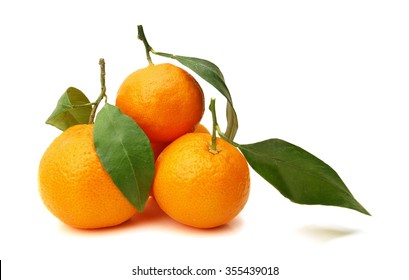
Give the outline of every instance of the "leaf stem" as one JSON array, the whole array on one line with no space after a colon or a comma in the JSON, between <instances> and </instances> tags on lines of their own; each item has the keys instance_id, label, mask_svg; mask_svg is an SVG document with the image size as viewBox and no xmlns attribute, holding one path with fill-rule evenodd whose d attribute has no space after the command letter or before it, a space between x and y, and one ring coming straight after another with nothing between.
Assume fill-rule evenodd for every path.
<instances>
[{"instance_id":1,"label":"leaf stem","mask_svg":"<svg viewBox=\"0 0 409 280\"><path fill-rule=\"evenodd\" d=\"M89 124L93 124L97 109L99 105L103 98L105 98L105 102L107 102L106 88L105 81L105 74L106 76L105 67L105 60L102 58L101 57L99 61L100 69L100 78L101 90L100 94L97 99L93 104L94 104L93 108L92 108L89 120Z\"/></svg>"},{"instance_id":2,"label":"leaf stem","mask_svg":"<svg viewBox=\"0 0 409 280\"><path fill-rule=\"evenodd\" d=\"M144 44L146 52L146 56L149 63L149 65L153 65L152 58L151 60L150 52L154 52L152 48L149 44L144 33L143 27L142 25L138 25L138 39L142 41Z\"/></svg>"},{"instance_id":3,"label":"leaf stem","mask_svg":"<svg viewBox=\"0 0 409 280\"><path fill-rule=\"evenodd\" d=\"M236 147L237 148L241 146L241 145L235 142L226 136L225 135L221 130L219 126L217 124L216 128L217 132L221 138L230 144Z\"/></svg>"},{"instance_id":4,"label":"leaf stem","mask_svg":"<svg viewBox=\"0 0 409 280\"><path fill-rule=\"evenodd\" d=\"M217 122L217 118L215 110L215 101L217 101L213 98L212 97L209 107L210 112L211 110L212 116L213 125L212 130L212 142L210 147L209 148L209 152L216 154L221 150L217 148L216 138L216 131L218 126Z\"/></svg>"},{"instance_id":5,"label":"leaf stem","mask_svg":"<svg viewBox=\"0 0 409 280\"><path fill-rule=\"evenodd\" d=\"M216 154L221 150L217 147L216 140L216 132L218 133L221 138L230 144L236 147L239 147L240 145L229 138L225 136L225 135L221 130L217 122L216 109L215 102L215 98L212 98L209 107L210 112L211 110L212 116L213 125L212 134L212 143L210 147L209 146L209 151L212 153Z\"/></svg>"}]
</instances>

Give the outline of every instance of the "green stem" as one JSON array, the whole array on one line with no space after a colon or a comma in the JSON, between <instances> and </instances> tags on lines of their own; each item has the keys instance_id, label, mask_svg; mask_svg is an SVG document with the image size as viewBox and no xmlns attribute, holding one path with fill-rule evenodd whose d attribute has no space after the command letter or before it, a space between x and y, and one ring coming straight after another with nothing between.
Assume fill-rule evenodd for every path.
<instances>
[{"instance_id":1,"label":"green stem","mask_svg":"<svg viewBox=\"0 0 409 280\"><path fill-rule=\"evenodd\" d=\"M211 110L212 116L213 125L212 128L212 142L210 148L209 146L209 151L214 154L216 154L220 151L219 150L217 147L216 139L217 139L216 135L216 131L218 126L216 114L215 110L215 100L216 99L212 98L209 107L210 112Z\"/></svg>"},{"instance_id":2,"label":"green stem","mask_svg":"<svg viewBox=\"0 0 409 280\"><path fill-rule=\"evenodd\" d=\"M221 150L217 147L216 138L217 140L216 133L224 140L232 145L236 147L239 147L240 145L229 138L225 136L225 135L221 130L217 122L216 109L215 103L216 99L212 98L209 107L210 112L211 110L212 116L213 125L212 132L212 142L210 148L209 146L209 151L214 154L216 154Z\"/></svg>"},{"instance_id":3,"label":"green stem","mask_svg":"<svg viewBox=\"0 0 409 280\"><path fill-rule=\"evenodd\" d=\"M236 148L240 146L241 145L237 143L232 140L226 136L225 135L221 130L219 126L217 124L216 128L217 132L221 138L230 144L236 147Z\"/></svg>"},{"instance_id":4,"label":"green stem","mask_svg":"<svg viewBox=\"0 0 409 280\"><path fill-rule=\"evenodd\" d=\"M153 65L152 58L151 60L150 52L154 52L152 48L147 41L146 37L144 33L143 27L142 25L138 25L138 39L142 41L144 44L146 52L146 56L148 61L150 65Z\"/></svg>"},{"instance_id":5,"label":"green stem","mask_svg":"<svg viewBox=\"0 0 409 280\"><path fill-rule=\"evenodd\" d=\"M103 98L105 98L105 103L107 100L106 92L105 77L106 73L105 72L105 60L102 58L101 57L99 61L100 69L100 76L101 90L100 94L94 104L93 108L92 108L89 120L89 124L93 124L97 109L99 105Z\"/></svg>"},{"instance_id":6,"label":"green stem","mask_svg":"<svg viewBox=\"0 0 409 280\"><path fill-rule=\"evenodd\" d=\"M211 110L213 123L212 138L212 143L210 149L209 147L209 151L213 153L217 153L221 150L217 148L216 143L216 132L218 133L221 138L230 144L236 147L239 147L240 145L229 138L222 132L217 122L215 100L216 99L212 98L209 107L210 112Z\"/></svg>"}]
</instances>

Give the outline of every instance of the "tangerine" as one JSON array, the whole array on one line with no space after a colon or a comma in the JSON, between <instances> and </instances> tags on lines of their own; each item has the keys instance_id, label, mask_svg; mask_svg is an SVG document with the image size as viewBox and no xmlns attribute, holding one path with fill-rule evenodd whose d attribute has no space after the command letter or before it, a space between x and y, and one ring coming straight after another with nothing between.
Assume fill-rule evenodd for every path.
<instances>
[{"instance_id":1,"label":"tangerine","mask_svg":"<svg viewBox=\"0 0 409 280\"><path fill-rule=\"evenodd\" d=\"M131 218L136 212L134 206L129 202L112 181L109 175L102 166L95 149L93 139L93 124L85 124L70 127L57 137L46 150L40 162L38 177L40 195L48 210L64 223L77 228L97 228L108 227L120 224Z\"/></svg>"},{"instance_id":2,"label":"tangerine","mask_svg":"<svg viewBox=\"0 0 409 280\"><path fill-rule=\"evenodd\" d=\"M150 143L154 154L154 159L156 160L160 154L169 144L170 143L153 142Z\"/></svg>"},{"instance_id":3,"label":"tangerine","mask_svg":"<svg viewBox=\"0 0 409 280\"><path fill-rule=\"evenodd\" d=\"M153 142L168 143L189 132L193 131L195 127L200 121L204 112L204 97L202 89L196 80L187 72L183 69L168 63L155 65L151 64L145 68L136 71L132 73L124 80L119 89L117 95L116 104L123 113L133 118L144 131L152 143Z\"/></svg>"},{"instance_id":4,"label":"tangerine","mask_svg":"<svg viewBox=\"0 0 409 280\"><path fill-rule=\"evenodd\" d=\"M170 143L152 142L151 141L151 146L154 153L154 159L156 160L160 154ZM193 132L196 133L205 133L210 134L210 133L205 126L199 123Z\"/></svg>"},{"instance_id":5,"label":"tangerine","mask_svg":"<svg viewBox=\"0 0 409 280\"><path fill-rule=\"evenodd\" d=\"M153 194L160 208L172 218L183 224L199 228L212 228L226 224L239 214L244 207L249 197L250 185L249 167L245 158L235 147L221 138L217 138L218 153L213 153L209 151L212 141L212 135L203 133L189 133L174 141L161 153L156 162L156 171L153 184Z\"/></svg>"},{"instance_id":6,"label":"tangerine","mask_svg":"<svg viewBox=\"0 0 409 280\"><path fill-rule=\"evenodd\" d=\"M196 127L194 131L196 133L203 133L210 134L209 130L203 125L199 123Z\"/></svg>"}]
</instances>

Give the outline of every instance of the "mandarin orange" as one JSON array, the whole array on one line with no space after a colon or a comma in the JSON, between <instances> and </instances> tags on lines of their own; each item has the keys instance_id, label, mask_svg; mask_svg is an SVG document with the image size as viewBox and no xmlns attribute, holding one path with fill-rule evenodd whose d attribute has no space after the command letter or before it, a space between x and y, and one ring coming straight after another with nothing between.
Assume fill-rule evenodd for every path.
<instances>
[{"instance_id":1,"label":"mandarin orange","mask_svg":"<svg viewBox=\"0 0 409 280\"><path fill-rule=\"evenodd\" d=\"M40 162L38 177L40 195L48 210L65 224L78 228L97 228L108 227L120 224L128 220L135 214L136 210L115 185L103 167L96 153L93 140L93 124L88 124L71 126L57 137L46 150Z\"/></svg>"},{"instance_id":2,"label":"mandarin orange","mask_svg":"<svg viewBox=\"0 0 409 280\"><path fill-rule=\"evenodd\" d=\"M122 112L134 119L147 135L151 142L156 142L165 143L170 142L187 133L193 131L195 127L200 121L204 112L204 97L203 92L199 84L188 72L181 68L168 63L164 64L152 65L136 71L129 75L123 82L118 91L116 105L120 108Z\"/></svg>"},{"instance_id":3,"label":"mandarin orange","mask_svg":"<svg viewBox=\"0 0 409 280\"><path fill-rule=\"evenodd\" d=\"M212 142L211 135L203 133L189 133L174 141L161 153L156 162L156 171L153 186L153 194L160 208L172 218L183 224L199 228L212 228L226 224L239 214L244 207L249 197L250 184L249 167L243 155L232 145L221 138L217 138L218 153L213 153L209 151Z\"/></svg>"}]
</instances>

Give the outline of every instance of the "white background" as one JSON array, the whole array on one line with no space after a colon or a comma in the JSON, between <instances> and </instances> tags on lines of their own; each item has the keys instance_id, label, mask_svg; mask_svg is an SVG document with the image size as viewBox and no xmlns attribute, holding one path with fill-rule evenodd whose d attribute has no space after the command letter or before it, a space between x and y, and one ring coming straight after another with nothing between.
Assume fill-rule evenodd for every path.
<instances>
[{"instance_id":1,"label":"white background","mask_svg":"<svg viewBox=\"0 0 409 280\"><path fill-rule=\"evenodd\" d=\"M1 272L5 279L149 279L131 275L135 267L182 267L223 269L228 266L279 266L280 275L272 277L227 277L220 273L216 276L194 278L202 279L407 279L408 229L408 108L407 97L409 89L409 6L405 1L192 1L37 1L1 1L0 10L1 196L0 245ZM143 24L149 41L155 50L210 59L222 69L241 123L236 142L249 143L277 137L301 146L329 164L338 172L354 195L371 212L372 218L351 210L333 207L295 205L284 198L271 186L253 172L250 201L239 217L226 226L212 230L196 230L174 223L152 204L145 212L122 226L109 229L88 231L72 229L62 224L45 209L37 192L37 172L39 161L45 149L58 134L58 130L44 123L62 93L70 86L79 87L94 101L99 93L99 57L105 57L109 102L114 103L117 87L130 72L147 65L142 43L137 38L137 24ZM224 98L199 78L207 98L218 97L219 119L223 119ZM210 126L210 115L207 111L202 122ZM168 60L153 56L154 63Z\"/></svg>"}]
</instances>

